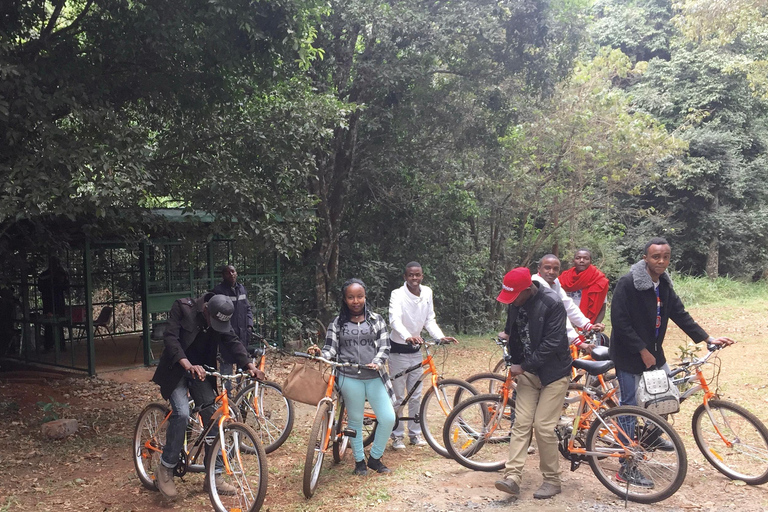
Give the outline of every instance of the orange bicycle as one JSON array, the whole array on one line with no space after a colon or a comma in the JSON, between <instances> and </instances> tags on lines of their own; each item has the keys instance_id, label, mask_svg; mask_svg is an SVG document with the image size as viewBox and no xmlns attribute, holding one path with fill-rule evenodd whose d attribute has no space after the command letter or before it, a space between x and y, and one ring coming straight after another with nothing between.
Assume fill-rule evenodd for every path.
<instances>
[{"instance_id":1,"label":"orange bicycle","mask_svg":"<svg viewBox=\"0 0 768 512\"><path fill-rule=\"evenodd\" d=\"M189 472L205 472L210 500L216 512L242 511L255 512L261 508L266 494L268 477L266 455L259 438L248 425L236 421L229 404L227 392L223 390L216 398L217 408L208 427L204 428L198 413L200 409L191 402L190 417L180 460L173 473L180 477ZM144 487L150 490L157 490L154 473L159 464L163 449L171 410L165 403L151 403L144 408L139 416L133 438L133 456L136 472ZM206 368L206 375L234 381L243 378L248 374L222 375L211 368ZM231 494L219 493L216 481L218 477L237 490ZM207 439L215 436L212 446L206 451Z\"/></svg>"},{"instance_id":2,"label":"orange bicycle","mask_svg":"<svg viewBox=\"0 0 768 512\"><path fill-rule=\"evenodd\" d=\"M305 353L299 352L294 352L295 356L302 357L322 362L331 368L328 378L325 395L318 404L312 426L305 460L303 476L303 492L306 498L312 497L317 487L325 455L329 450L333 450L335 462L341 462L348 448L348 441L350 437L355 437L358 433L345 428L345 409L342 396L336 382L339 367L362 368L366 366L353 363L341 363Z\"/></svg>"},{"instance_id":3,"label":"orange bicycle","mask_svg":"<svg viewBox=\"0 0 768 512\"><path fill-rule=\"evenodd\" d=\"M292 429L294 420L294 406L293 401L284 396L282 389L277 383L270 381L261 381L249 378L244 381L245 385L236 395L233 402L242 422L250 426L259 436L267 455L280 447L288 438ZM252 358L255 365L263 372L266 368L266 355L268 351L279 352L279 349L260 336L254 333L262 346L248 346L248 351Z\"/></svg>"},{"instance_id":4,"label":"orange bicycle","mask_svg":"<svg viewBox=\"0 0 768 512\"><path fill-rule=\"evenodd\" d=\"M627 406L612 407L617 388L605 392L599 387L588 384L572 383L569 388L579 392L579 404L574 420L561 421L556 429L561 454L571 462L571 471L576 470L582 462L588 462L597 479L613 493L631 501L643 503L654 503L668 498L683 484L687 470L687 456L681 438L663 418L644 409ZM515 405L512 395L514 389L513 378L509 370L511 360L505 350L507 375L499 393L474 396L457 405L447 418L443 433L445 446L454 459L467 468L479 471L497 471L503 469L508 456L510 438L515 416ZM578 359L572 364L592 376L601 375L613 368L612 361L593 361ZM674 447L671 452L656 448L663 445Z\"/></svg>"},{"instance_id":5,"label":"orange bicycle","mask_svg":"<svg viewBox=\"0 0 768 512\"><path fill-rule=\"evenodd\" d=\"M680 402L703 390L702 402L695 410L692 417L693 437L700 451L712 466L730 479L743 481L750 485L758 485L768 482L768 429L758 418L744 408L734 403L720 399L717 391L720 368L720 361L717 353L723 346L707 344L708 353L703 357L685 361L673 369L670 374L681 393ZM711 365L714 370L710 382L715 382L715 392L710 387L702 367L707 364Z\"/></svg>"}]
</instances>

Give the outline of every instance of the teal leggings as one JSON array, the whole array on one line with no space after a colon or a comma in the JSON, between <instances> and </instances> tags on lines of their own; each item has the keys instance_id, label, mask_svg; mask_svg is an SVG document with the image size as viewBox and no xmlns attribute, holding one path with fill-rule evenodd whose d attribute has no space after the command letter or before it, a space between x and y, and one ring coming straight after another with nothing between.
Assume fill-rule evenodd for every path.
<instances>
[{"instance_id":1,"label":"teal leggings","mask_svg":"<svg viewBox=\"0 0 768 512\"><path fill-rule=\"evenodd\" d=\"M370 404L376 416L377 424L374 440L370 452L370 456L377 459L382 457L395 422L395 414L391 400L384 384L380 378L376 378L363 380L351 378L339 375L341 391L347 411L348 428L355 430L357 433L356 437L350 439L354 458L356 462L365 460L363 445L363 418L366 398Z\"/></svg>"}]
</instances>

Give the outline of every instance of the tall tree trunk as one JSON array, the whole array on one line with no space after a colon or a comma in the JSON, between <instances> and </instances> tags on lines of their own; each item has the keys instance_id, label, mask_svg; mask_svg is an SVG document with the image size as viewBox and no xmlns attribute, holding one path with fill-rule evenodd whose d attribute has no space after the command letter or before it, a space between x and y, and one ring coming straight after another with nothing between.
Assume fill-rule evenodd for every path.
<instances>
[{"instance_id":1,"label":"tall tree trunk","mask_svg":"<svg viewBox=\"0 0 768 512\"><path fill-rule=\"evenodd\" d=\"M708 245L707 259L706 264L706 273L709 279L714 279L718 277L719 261L719 237L716 230ZM715 192L714 194L711 211L715 215L719 207L719 201L718 192Z\"/></svg>"}]
</instances>

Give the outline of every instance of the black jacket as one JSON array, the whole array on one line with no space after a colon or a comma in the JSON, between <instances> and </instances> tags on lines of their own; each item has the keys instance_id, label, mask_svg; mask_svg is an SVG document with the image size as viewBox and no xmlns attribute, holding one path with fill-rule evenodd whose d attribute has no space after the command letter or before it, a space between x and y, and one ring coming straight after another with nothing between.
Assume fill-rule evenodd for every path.
<instances>
[{"instance_id":1,"label":"black jacket","mask_svg":"<svg viewBox=\"0 0 768 512\"><path fill-rule=\"evenodd\" d=\"M531 343L531 354L527 359L524 356L516 325L518 308L509 304L505 331L509 336L509 347L513 362L522 366L523 370L536 374L544 386L570 374L572 362L566 331L566 311L557 293L547 287L541 287L521 308L525 308L528 314L528 324Z\"/></svg>"},{"instance_id":2,"label":"black jacket","mask_svg":"<svg viewBox=\"0 0 768 512\"><path fill-rule=\"evenodd\" d=\"M236 281L234 288L230 286L228 282L222 281L213 289L213 293L225 295L229 297L235 308L233 315L230 320L233 329L236 334L244 345L248 346L249 336L249 328L253 326L253 319L252 308L247 296L247 292L244 286Z\"/></svg>"},{"instance_id":3,"label":"black jacket","mask_svg":"<svg viewBox=\"0 0 768 512\"><path fill-rule=\"evenodd\" d=\"M697 343L707 339L708 335L692 318L673 289L673 285L667 273L660 275L659 294L661 302L659 336L655 335L657 310L656 297L654 286L643 260L632 266L630 272L619 279L615 288L611 304L611 319L612 329L610 347L610 355L617 369L639 375L646 370L639 352L645 347L656 357L657 367L661 367L666 361L662 345L669 320L673 321L689 336Z\"/></svg>"},{"instance_id":4,"label":"black jacket","mask_svg":"<svg viewBox=\"0 0 768 512\"><path fill-rule=\"evenodd\" d=\"M220 333L208 327L202 312L204 302L202 297L195 300L188 298L175 300L169 315L168 324L164 332L164 349L152 380L160 386L163 398L168 399L186 373L178 362L185 357L194 365L207 365L213 368L217 367L216 355L218 349L222 350L222 355L236 361L239 367L243 368L247 366L250 360L246 350L233 331L226 333ZM212 384L215 388L215 379L210 377ZM194 341L195 347L189 349Z\"/></svg>"}]
</instances>

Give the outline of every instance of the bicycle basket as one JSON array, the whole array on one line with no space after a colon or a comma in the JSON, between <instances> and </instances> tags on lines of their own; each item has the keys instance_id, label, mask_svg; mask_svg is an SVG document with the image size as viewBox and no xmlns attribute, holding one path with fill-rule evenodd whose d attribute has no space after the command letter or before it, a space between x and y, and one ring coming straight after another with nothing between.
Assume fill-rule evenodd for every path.
<instances>
[{"instance_id":1,"label":"bicycle basket","mask_svg":"<svg viewBox=\"0 0 768 512\"><path fill-rule=\"evenodd\" d=\"M671 414L679 411L679 404L680 396L678 388L674 385L672 381L664 370L654 370L644 372L640 379L636 395L638 405L652 412L659 414Z\"/></svg>"}]
</instances>

